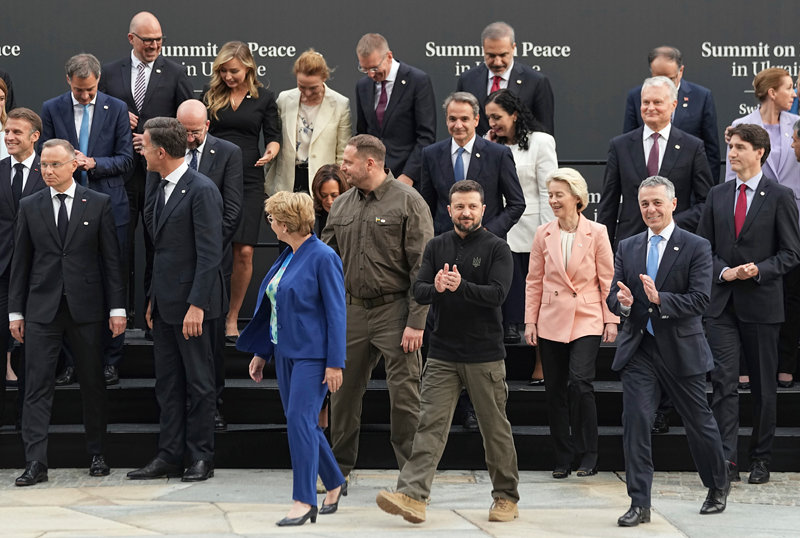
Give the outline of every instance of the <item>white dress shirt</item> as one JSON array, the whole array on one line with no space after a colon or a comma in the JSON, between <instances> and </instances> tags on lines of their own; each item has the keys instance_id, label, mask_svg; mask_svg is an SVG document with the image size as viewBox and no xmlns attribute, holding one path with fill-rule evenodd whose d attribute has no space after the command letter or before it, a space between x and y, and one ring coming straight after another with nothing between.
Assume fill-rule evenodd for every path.
<instances>
[{"instance_id":1,"label":"white dress shirt","mask_svg":"<svg viewBox=\"0 0 800 538\"><path fill-rule=\"evenodd\" d=\"M22 162L23 166L23 174L22 191L25 188L30 171L32 167L33 162L36 157L36 153L32 151L32 154ZM8 179L10 185L13 184L13 179L16 173L15 165L21 162L17 161L15 156L11 156L10 163L11 167L10 172Z\"/></svg>"},{"instance_id":2,"label":"white dress shirt","mask_svg":"<svg viewBox=\"0 0 800 538\"><path fill-rule=\"evenodd\" d=\"M462 156L462 160L464 168L465 179L470 179L468 176L468 171L473 148L476 139L476 135L472 135L474 136L463 146L465 150ZM454 168L457 156L457 151L460 146L451 137L451 163Z\"/></svg>"},{"instance_id":3,"label":"white dress shirt","mask_svg":"<svg viewBox=\"0 0 800 538\"><path fill-rule=\"evenodd\" d=\"M399 62L393 58L390 70L385 80L386 81L387 107L390 100L395 80L396 80L399 67ZM375 91L374 104L373 108L377 109L378 102L380 97L382 84L381 82L375 82L374 87Z\"/></svg>"},{"instance_id":4,"label":"white dress shirt","mask_svg":"<svg viewBox=\"0 0 800 538\"><path fill-rule=\"evenodd\" d=\"M73 93L70 94L72 100L74 113L73 112L76 137L80 144L80 130L83 118L84 110L83 105L78 102ZM93 118L94 108L96 103L97 95L95 94L87 109L89 116L89 136L91 133L91 126Z\"/></svg>"},{"instance_id":5,"label":"white dress shirt","mask_svg":"<svg viewBox=\"0 0 800 538\"><path fill-rule=\"evenodd\" d=\"M131 52L131 96L135 95L135 91L136 79L138 75L139 64L143 64L145 67L144 73L145 81L145 93L147 89L152 71L153 62L147 63L141 62L134 54L132 49Z\"/></svg>"},{"instance_id":6,"label":"white dress shirt","mask_svg":"<svg viewBox=\"0 0 800 538\"><path fill-rule=\"evenodd\" d=\"M167 176L163 179L167 180L168 182L164 187L165 204L167 203L179 180L185 174L188 169L188 165L185 160L174 170Z\"/></svg>"},{"instance_id":7,"label":"white dress shirt","mask_svg":"<svg viewBox=\"0 0 800 538\"><path fill-rule=\"evenodd\" d=\"M671 122L659 132L659 137L658 141L659 147L659 153L658 170L660 170L669 137L671 130ZM649 158L650 151L653 145L653 141L651 137L655 132L645 124L643 132L643 140L644 160L646 165Z\"/></svg>"},{"instance_id":8,"label":"white dress shirt","mask_svg":"<svg viewBox=\"0 0 800 538\"><path fill-rule=\"evenodd\" d=\"M507 68L501 75L496 75L492 70L487 68L488 70L487 95L491 94L491 90L494 80L494 76L500 76L501 80L499 81L499 85L500 89L506 89L508 86L511 72L514 64L513 59Z\"/></svg>"}]
</instances>

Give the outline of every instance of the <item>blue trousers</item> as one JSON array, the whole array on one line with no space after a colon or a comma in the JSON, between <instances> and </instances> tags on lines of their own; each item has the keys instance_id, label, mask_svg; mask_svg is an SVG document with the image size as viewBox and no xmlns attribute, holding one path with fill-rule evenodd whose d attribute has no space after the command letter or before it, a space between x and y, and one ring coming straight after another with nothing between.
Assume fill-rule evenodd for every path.
<instances>
[{"instance_id":1,"label":"blue trousers","mask_svg":"<svg viewBox=\"0 0 800 538\"><path fill-rule=\"evenodd\" d=\"M318 423L319 414L328 386L322 383L325 373L326 363L324 359L289 359L276 350L275 357L276 371L280 394L287 422L288 439L293 471L293 500L317 506L316 477L320 476L325 487L330 490L342 485L345 481L326 438Z\"/></svg>"}]
</instances>

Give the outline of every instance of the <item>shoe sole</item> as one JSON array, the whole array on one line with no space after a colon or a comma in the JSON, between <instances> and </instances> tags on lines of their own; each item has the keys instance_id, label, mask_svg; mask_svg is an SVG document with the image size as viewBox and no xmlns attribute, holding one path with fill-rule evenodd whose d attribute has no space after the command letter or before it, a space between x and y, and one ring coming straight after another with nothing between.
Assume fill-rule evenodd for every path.
<instances>
[{"instance_id":1,"label":"shoe sole","mask_svg":"<svg viewBox=\"0 0 800 538\"><path fill-rule=\"evenodd\" d=\"M384 511L392 515L400 515L407 521L416 524L424 522L425 520L424 516L421 517L417 514L400 505L397 504L383 494L383 492L379 492L376 498L377 505Z\"/></svg>"},{"instance_id":2,"label":"shoe sole","mask_svg":"<svg viewBox=\"0 0 800 538\"><path fill-rule=\"evenodd\" d=\"M46 476L41 479L37 480L36 480L32 483L23 483L15 481L15 486L20 487L24 487L36 485L36 484L44 482L48 482L48 477Z\"/></svg>"},{"instance_id":3,"label":"shoe sole","mask_svg":"<svg viewBox=\"0 0 800 538\"><path fill-rule=\"evenodd\" d=\"M204 481L210 478L214 477L214 471L210 471L206 476L202 477L189 477L183 476L180 481L187 482L195 482Z\"/></svg>"},{"instance_id":4,"label":"shoe sole","mask_svg":"<svg viewBox=\"0 0 800 538\"><path fill-rule=\"evenodd\" d=\"M95 472L89 471L89 475L93 477L100 477L107 476L110 474L110 470L106 470L108 471Z\"/></svg>"}]
</instances>

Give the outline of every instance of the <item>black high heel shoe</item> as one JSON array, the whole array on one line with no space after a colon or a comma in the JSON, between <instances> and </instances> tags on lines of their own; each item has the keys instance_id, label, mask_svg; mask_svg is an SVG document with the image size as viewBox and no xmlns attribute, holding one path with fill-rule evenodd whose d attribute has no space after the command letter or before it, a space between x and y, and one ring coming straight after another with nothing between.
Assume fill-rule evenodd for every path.
<instances>
[{"instance_id":1,"label":"black high heel shoe","mask_svg":"<svg viewBox=\"0 0 800 538\"><path fill-rule=\"evenodd\" d=\"M331 514L335 513L338 509L338 504L342 496L347 496L347 480L342 485L338 496L335 503L331 504L326 504L323 502L322 506L319 511L319 515L324 515Z\"/></svg>"},{"instance_id":2,"label":"black high heel shoe","mask_svg":"<svg viewBox=\"0 0 800 538\"><path fill-rule=\"evenodd\" d=\"M276 523L277 526L298 526L303 525L306 521L310 519L312 523L316 523L317 516L319 507L312 505L307 513L301 516L294 518L290 518L286 517Z\"/></svg>"},{"instance_id":3,"label":"black high heel shoe","mask_svg":"<svg viewBox=\"0 0 800 538\"><path fill-rule=\"evenodd\" d=\"M552 473L552 477L555 479L565 479L571 474L571 470L569 466L563 465L555 468Z\"/></svg>"},{"instance_id":4,"label":"black high heel shoe","mask_svg":"<svg viewBox=\"0 0 800 538\"><path fill-rule=\"evenodd\" d=\"M576 472L576 477L585 477L597 475L598 469L596 464L593 468L584 467L580 467Z\"/></svg>"}]
</instances>

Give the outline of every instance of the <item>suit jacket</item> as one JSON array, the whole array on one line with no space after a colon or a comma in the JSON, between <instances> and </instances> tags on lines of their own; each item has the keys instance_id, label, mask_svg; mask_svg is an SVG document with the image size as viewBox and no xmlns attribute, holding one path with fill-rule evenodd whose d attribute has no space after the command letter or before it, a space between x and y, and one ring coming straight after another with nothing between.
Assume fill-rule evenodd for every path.
<instances>
[{"instance_id":1,"label":"suit jacket","mask_svg":"<svg viewBox=\"0 0 800 538\"><path fill-rule=\"evenodd\" d=\"M326 360L326 367L341 368L345 367L346 347L346 309L343 270L341 258L329 247L312 234L297 250L282 277L276 292L278 343L273 345L270 337L271 303L265 293L266 287L291 251L290 247L283 250L263 280L259 289L256 308L252 319L239 336L236 347L240 350L253 353L267 360L273 357L276 344L283 356L290 358L315 359Z\"/></svg>"},{"instance_id":2,"label":"suit jacket","mask_svg":"<svg viewBox=\"0 0 800 538\"><path fill-rule=\"evenodd\" d=\"M515 59L509 79L508 87L509 91L518 97L529 109L537 120L542 123L549 134L554 135L554 101L552 89L549 81L546 76ZM489 72L488 67L483 63L462 73L458 80L457 91L465 91L471 93L478 99L480 106L480 122L476 131L482 136L490 129L485 113Z\"/></svg>"},{"instance_id":3,"label":"suit jacket","mask_svg":"<svg viewBox=\"0 0 800 538\"><path fill-rule=\"evenodd\" d=\"M375 110L375 83L368 76L359 80L356 87L357 134L369 134L380 138L386 146L386 165L396 178L403 173L412 178L418 189L421 175L422 149L436 141L436 103L433 87L429 76L422 71L400 61L400 67L382 123L379 127Z\"/></svg>"},{"instance_id":4,"label":"suit jacket","mask_svg":"<svg viewBox=\"0 0 800 538\"><path fill-rule=\"evenodd\" d=\"M605 323L619 323L619 317L611 313L605 302L614 274L614 263L613 254L605 227L581 216L578 224L568 265L564 266L560 230L557 220L541 225L536 232L530 256L529 272L526 279L525 322L537 324L538 335L549 340L567 343L587 335L602 335Z\"/></svg>"},{"instance_id":5,"label":"suit jacket","mask_svg":"<svg viewBox=\"0 0 800 538\"><path fill-rule=\"evenodd\" d=\"M157 311L167 324L181 325L189 306L193 305L203 309L205 314L204 320L214 319L220 316L224 305L223 293L224 289L221 267L222 257L222 225L223 203L219 190L208 178L189 168L177 183L166 204L159 212L157 222L154 216L154 208L158 198L159 182L150 181L146 191L144 220L153 240L154 254L151 285L148 295L151 299L153 312Z\"/></svg>"},{"instance_id":6,"label":"suit jacket","mask_svg":"<svg viewBox=\"0 0 800 538\"><path fill-rule=\"evenodd\" d=\"M796 121L800 120L800 116L786 112L781 112L779 119L781 136L780 153L780 162L774 167L769 158L762 166L763 175L776 179L780 184L790 188L793 192L796 203L800 209L800 165L791 146L792 142L793 126ZM745 123L755 124L764 127L760 113L757 108L750 114L732 121L733 126ZM727 158L728 151L726 148L726 168L725 181L735 180L736 174L730 168L730 163ZM777 148L772 149L777 152Z\"/></svg>"},{"instance_id":7,"label":"suit jacket","mask_svg":"<svg viewBox=\"0 0 800 538\"><path fill-rule=\"evenodd\" d=\"M207 177L216 185L222 197L223 205L222 228L222 237L223 245L227 245L231 242L239 224L243 199L243 171L241 151L239 147L234 144L206 133L206 140L200 160L198 172Z\"/></svg>"},{"instance_id":8,"label":"suit jacket","mask_svg":"<svg viewBox=\"0 0 800 538\"><path fill-rule=\"evenodd\" d=\"M64 294L72 317L76 323L98 322L108 318L110 309L125 308L126 302L120 251L109 197L77 185L70 215L66 241L62 246L56 223L50 188L42 189L20 201L15 234L15 250L12 262L9 299L9 312L21 312L27 321L50 324L55 317Z\"/></svg>"},{"instance_id":9,"label":"suit jacket","mask_svg":"<svg viewBox=\"0 0 800 538\"><path fill-rule=\"evenodd\" d=\"M779 323L784 322L783 275L800 263L800 229L798 225L798 212L792 191L764 174L758 185L739 236L735 236L734 215L737 192L735 181L730 181L715 187L711 190L697 232L710 241L714 258L712 300L705 315L712 318L721 315L729 300L733 300L737 317L744 322L757 323ZM725 282L718 279L724 268L737 266L749 262L755 263L759 271L758 278Z\"/></svg>"},{"instance_id":10,"label":"suit jacket","mask_svg":"<svg viewBox=\"0 0 800 538\"><path fill-rule=\"evenodd\" d=\"M512 154L509 148L476 136L466 178L477 181L483 186L486 209L483 220L483 225L497 236L505 239L507 232L519 219L525 209L525 201L517 174ZM423 151L423 162L420 192L430 208L434 223L434 233L437 235L453 229L453 225L447 210L449 202L449 190L455 182L450 150L451 146L451 137L427 147Z\"/></svg>"},{"instance_id":11,"label":"suit jacket","mask_svg":"<svg viewBox=\"0 0 800 538\"><path fill-rule=\"evenodd\" d=\"M18 208L14 205L11 188L11 184L7 179L13 175L12 160L11 156L0 161L0 276L5 275L10 266L14 247L14 229ZM23 198L32 194L46 187L41 175L39 154L37 154L33 162L21 196Z\"/></svg>"},{"instance_id":12,"label":"suit jacket","mask_svg":"<svg viewBox=\"0 0 800 538\"><path fill-rule=\"evenodd\" d=\"M611 140L604 180L603 191L598 210L597 221L606 225L612 244L616 247L620 241L646 229L638 204L638 188L642 180L649 176L643 149L643 126L633 131L616 137ZM700 218L708 191L714 184L708 165L702 141L672 126L658 175L668 178L676 187L677 206L674 216L675 222L685 230L694 231Z\"/></svg>"},{"instance_id":13,"label":"suit jacket","mask_svg":"<svg viewBox=\"0 0 800 538\"><path fill-rule=\"evenodd\" d=\"M622 281L632 292L634 299L630 312L617 337L617 348L612 366L615 371L620 371L637 352L649 319L652 323L654 336L662 357L669 370L680 376L699 375L713 369L713 358L703 330L702 316L709 303L712 277L712 253L708 241L676 226L666 246L655 280L661 304L656 306L647 299L639 274L647 274L646 260L649 247L647 230L620 242L616 253L614 279L607 300L610 311L621 315L620 303L617 299L618 282Z\"/></svg>"},{"instance_id":14,"label":"suit jacket","mask_svg":"<svg viewBox=\"0 0 800 538\"><path fill-rule=\"evenodd\" d=\"M343 151L352 133L349 99L326 86L323 99L314 122L308 160L308 191L311 192L311 183L318 169L325 164L341 163ZM300 91L296 88L279 93L277 104L282 126L282 134L281 149L266 176L266 192L271 195L279 191L292 191L294 186L298 126L297 121L300 102Z\"/></svg>"},{"instance_id":15,"label":"suit jacket","mask_svg":"<svg viewBox=\"0 0 800 538\"><path fill-rule=\"evenodd\" d=\"M89 188L110 195L113 214L117 226L127 225L130 218L127 194L124 187L125 177L133 165L132 139L126 105L122 101L98 91L91 124L87 156L96 159L96 167L88 172ZM74 119L74 112L71 93L67 92L45 102L42 108L43 131L40 139L41 143L53 138L66 139L78 150L79 144ZM79 169L74 176L76 182L80 181L81 173Z\"/></svg>"},{"instance_id":16,"label":"suit jacket","mask_svg":"<svg viewBox=\"0 0 800 538\"><path fill-rule=\"evenodd\" d=\"M706 88L683 79L678 90L678 105L674 113L672 124L687 133L703 140L709 166L714 184L719 181L721 165L717 116L713 97L710 90ZM641 85L630 90L627 96L623 132L627 133L643 125L641 114Z\"/></svg>"}]
</instances>

